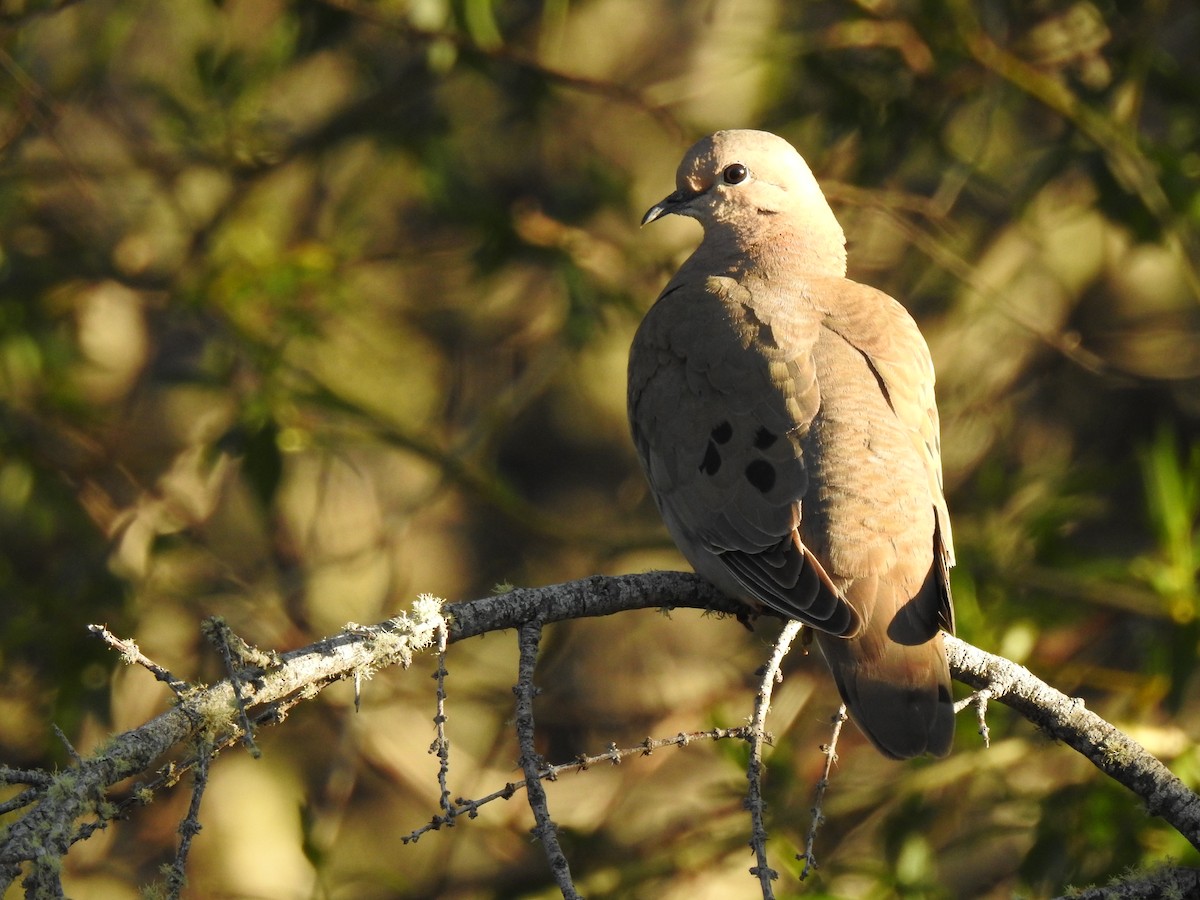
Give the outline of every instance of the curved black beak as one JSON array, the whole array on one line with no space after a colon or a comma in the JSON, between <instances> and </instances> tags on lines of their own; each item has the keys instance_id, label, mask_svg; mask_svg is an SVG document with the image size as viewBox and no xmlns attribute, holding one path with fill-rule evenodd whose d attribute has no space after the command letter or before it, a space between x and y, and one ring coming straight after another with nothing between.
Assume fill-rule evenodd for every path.
<instances>
[{"instance_id":1,"label":"curved black beak","mask_svg":"<svg viewBox=\"0 0 1200 900\"><path fill-rule=\"evenodd\" d=\"M666 215L681 213L681 209L697 195L677 190L660 201L648 210L641 221L641 225L644 226Z\"/></svg>"}]
</instances>

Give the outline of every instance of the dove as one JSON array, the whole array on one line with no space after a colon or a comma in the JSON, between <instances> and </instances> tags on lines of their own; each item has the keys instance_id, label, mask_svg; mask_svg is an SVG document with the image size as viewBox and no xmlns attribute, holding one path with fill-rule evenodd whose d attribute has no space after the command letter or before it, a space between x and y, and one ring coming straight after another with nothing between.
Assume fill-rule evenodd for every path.
<instances>
[{"instance_id":1,"label":"dove","mask_svg":"<svg viewBox=\"0 0 1200 900\"><path fill-rule=\"evenodd\" d=\"M648 310L633 339L629 358L627 407L633 442L657 507L676 545L695 570L727 594L810 626L853 721L879 751L895 760L950 752L954 726L953 700L942 635L955 629L948 571L954 562L950 522L943 492L933 364L924 339L905 308L885 293L847 279L844 233L804 159L785 139L762 131L726 130L704 137L685 154L676 175L676 190L646 212L643 226L669 214L693 218L703 226L703 239Z\"/></svg>"}]
</instances>

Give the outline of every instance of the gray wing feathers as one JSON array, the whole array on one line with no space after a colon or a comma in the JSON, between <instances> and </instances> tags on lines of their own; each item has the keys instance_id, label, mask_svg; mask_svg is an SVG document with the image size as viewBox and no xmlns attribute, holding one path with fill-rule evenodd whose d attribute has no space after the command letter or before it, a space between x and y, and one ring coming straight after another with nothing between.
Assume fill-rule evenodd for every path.
<instances>
[{"instance_id":1,"label":"gray wing feathers","mask_svg":"<svg viewBox=\"0 0 1200 900\"><path fill-rule=\"evenodd\" d=\"M629 407L635 442L659 506L674 538L701 573L737 594L748 594L789 616L839 634L852 634L859 628L859 618L797 536L801 502L810 484L799 442L821 403L812 355L805 351L819 332L819 317L797 308L784 327L763 318L760 305L751 305L748 290L728 279L710 278L701 286L671 285L643 322L634 343L629 372Z\"/></svg>"}]
</instances>

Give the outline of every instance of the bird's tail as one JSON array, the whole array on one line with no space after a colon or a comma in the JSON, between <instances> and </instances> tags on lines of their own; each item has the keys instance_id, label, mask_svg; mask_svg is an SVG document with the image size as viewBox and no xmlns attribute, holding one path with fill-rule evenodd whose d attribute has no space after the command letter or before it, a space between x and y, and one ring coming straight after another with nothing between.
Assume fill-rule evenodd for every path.
<instances>
[{"instance_id":1,"label":"bird's tail","mask_svg":"<svg viewBox=\"0 0 1200 900\"><path fill-rule=\"evenodd\" d=\"M941 758L950 751L954 728L954 714L949 671L942 638L936 618L921 614L930 607L923 596L898 601L896 587L881 579L853 584L852 591L874 591L873 603L854 606L873 610L862 631L854 638L841 638L818 632L817 639L855 724L884 755L897 759L907 759L928 753Z\"/></svg>"}]
</instances>

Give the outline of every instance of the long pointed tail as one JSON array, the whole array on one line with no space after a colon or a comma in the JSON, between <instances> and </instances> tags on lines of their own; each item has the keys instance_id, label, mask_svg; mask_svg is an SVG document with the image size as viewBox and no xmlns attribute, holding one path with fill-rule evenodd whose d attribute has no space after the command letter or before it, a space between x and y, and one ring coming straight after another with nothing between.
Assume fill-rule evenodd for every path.
<instances>
[{"instance_id":1,"label":"long pointed tail","mask_svg":"<svg viewBox=\"0 0 1200 900\"><path fill-rule=\"evenodd\" d=\"M941 758L949 752L953 740L954 716L950 677L942 636L934 621L913 615L920 598L897 603L893 586L882 580L861 587L874 591L872 612L863 631L854 638L840 638L818 632L817 639L855 724L881 752L892 758L905 759L928 753Z\"/></svg>"}]
</instances>

